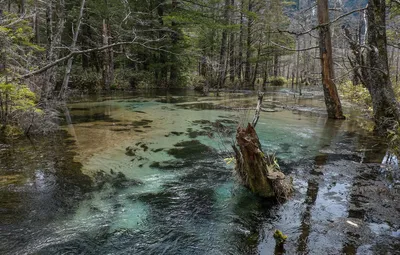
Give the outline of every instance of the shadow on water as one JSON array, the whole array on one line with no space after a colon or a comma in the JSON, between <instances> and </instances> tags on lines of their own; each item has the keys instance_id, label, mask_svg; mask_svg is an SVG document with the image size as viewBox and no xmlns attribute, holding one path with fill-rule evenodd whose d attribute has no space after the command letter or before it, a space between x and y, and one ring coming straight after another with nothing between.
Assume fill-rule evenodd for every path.
<instances>
[{"instance_id":1,"label":"shadow on water","mask_svg":"<svg viewBox=\"0 0 400 255\"><path fill-rule=\"evenodd\" d=\"M72 161L75 154L72 150L74 143L64 131L49 136L30 140L23 138L16 140L2 140L1 143L8 144L7 149L0 149L0 197L1 219L1 240L7 240L7 242L1 242L0 249L2 254L17 248L26 241L31 240L32 234L40 235L48 230L42 227L55 220L66 216L74 212L78 201L82 200L91 189L92 182L89 177L80 172L81 164Z\"/></svg>"}]
</instances>

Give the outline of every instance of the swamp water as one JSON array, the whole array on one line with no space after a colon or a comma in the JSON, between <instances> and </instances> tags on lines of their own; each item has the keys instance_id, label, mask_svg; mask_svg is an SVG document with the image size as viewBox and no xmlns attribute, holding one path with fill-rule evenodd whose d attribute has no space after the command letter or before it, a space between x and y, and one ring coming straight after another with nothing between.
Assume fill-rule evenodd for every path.
<instances>
[{"instance_id":1,"label":"swamp water","mask_svg":"<svg viewBox=\"0 0 400 255\"><path fill-rule=\"evenodd\" d=\"M0 254L284 254L398 254L400 247L399 171L395 168L380 164L385 157L385 149L380 139L359 128L355 119L343 121L330 121L325 118L322 98L312 97L299 99L283 90L268 92L264 98L268 112L262 112L257 129L264 151L275 151L283 171L293 177L296 193L287 203L279 204L263 201L235 183L232 172L233 166L225 163L223 158L230 157L230 146L238 122L244 123L253 116L253 111L237 110L255 105L256 97L250 94L231 94L220 97L202 97L192 92L181 91L169 94L158 92L130 94L110 97L82 98L63 110L63 131L47 137L0 142ZM273 235L274 229L281 229L288 237L284 249L275 246Z\"/></svg>"}]
</instances>

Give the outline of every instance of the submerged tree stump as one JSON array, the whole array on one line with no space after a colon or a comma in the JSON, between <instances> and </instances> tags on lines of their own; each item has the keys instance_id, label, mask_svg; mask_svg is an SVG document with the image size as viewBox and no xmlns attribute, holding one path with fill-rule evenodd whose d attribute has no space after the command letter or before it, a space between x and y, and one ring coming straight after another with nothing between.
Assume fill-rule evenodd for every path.
<instances>
[{"instance_id":1,"label":"submerged tree stump","mask_svg":"<svg viewBox=\"0 0 400 255\"><path fill-rule=\"evenodd\" d=\"M293 190L291 181L281 172L274 156L275 155L267 155L262 151L260 142L254 126L258 122L253 120L253 124L248 123L247 127L238 127L236 135L236 143L233 147L235 153L236 165L235 170L239 180L242 184L253 192L253 193L262 197L271 198L275 198L279 200L286 200ZM262 96L259 95L259 102L257 108L261 107ZM256 116L260 112L256 110ZM258 120L258 115L254 118Z\"/></svg>"}]
</instances>

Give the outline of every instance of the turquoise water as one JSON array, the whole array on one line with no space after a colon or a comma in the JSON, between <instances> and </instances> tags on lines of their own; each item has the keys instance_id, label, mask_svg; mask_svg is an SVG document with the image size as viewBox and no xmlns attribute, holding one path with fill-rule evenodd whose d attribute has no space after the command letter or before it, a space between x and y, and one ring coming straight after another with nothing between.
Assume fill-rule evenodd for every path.
<instances>
[{"instance_id":1,"label":"turquoise water","mask_svg":"<svg viewBox=\"0 0 400 255\"><path fill-rule=\"evenodd\" d=\"M63 131L51 138L38 138L32 142L17 141L0 151L2 181L0 190L2 214L2 225L0 250L2 254L268 254L284 252L276 246L272 236L274 229L280 229L289 236L285 249L288 254L303 253L324 254L332 250L334 254L351 249L364 249L363 243L349 242L353 238L342 235L350 216L350 199L355 172L362 162L380 163L385 152L380 145L380 140L365 132L360 132L354 121L328 121L324 115L285 108L281 105L303 104L310 108L323 106L321 99L294 99L284 92L267 93L265 103L276 112L262 112L257 128L258 135L265 151L276 154L283 171L293 177L296 191L294 197L283 205L255 197L234 181L232 165L227 165L223 159L232 156L231 146L238 123L246 123L254 113L249 110L228 110L227 107L244 108L255 105L255 97L250 94L227 94L220 98L199 96L191 92L161 93L140 93L108 97L82 98L69 105Z\"/></svg>"}]
</instances>

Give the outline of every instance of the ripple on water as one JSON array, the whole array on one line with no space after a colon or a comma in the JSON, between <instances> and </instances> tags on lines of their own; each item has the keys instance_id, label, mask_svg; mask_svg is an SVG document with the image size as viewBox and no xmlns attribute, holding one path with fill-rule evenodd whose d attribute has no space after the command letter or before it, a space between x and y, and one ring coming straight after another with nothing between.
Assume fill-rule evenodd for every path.
<instances>
[{"instance_id":1,"label":"ripple on water","mask_svg":"<svg viewBox=\"0 0 400 255\"><path fill-rule=\"evenodd\" d=\"M227 166L223 160L233 134L228 131L234 129L241 113L216 110L215 103L228 106L249 105L255 100L240 96L235 99L183 96L172 97L138 98L74 104L71 108L72 124L68 128L74 136L76 151L81 154L75 158L83 164L83 172L90 175L100 171L112 177L122 173L125 185L112 185L112 181L91 192L84 199L75 197L73 209L38 226L28 224L19 227L30 232L19 239L11 239L8 247L9 254L18 253L54 254L59 253L90 254L256 254L271 254L278 251L271 233L277 228L289 236L285 248L288 254L324 254L328 252L339 253L348 249L352 251L373 251L377 247L355 242L357 235L362 237L363 233L355 233L346 222L350 209L348 205L352 192L353 179L360 160L360 155L351 154L362 140L358 135L346 133L341 125L325 122L325 118L284 111L263 113L257 129L263 148L276 152L285 171L294 173L296 192L293 198L285 204L277 204L259 199L235 183L232 174L232 166ZM32 173L38 187L60 188L59 177L68 180L68 176L47 177L46 173L37 168ZM399 238L395 229L382 229L381 225L367 225L370 231ZM272 104L281 104L284 98L277 93L270 95ZM16 185L26 177L9 178L11 185ZM364 219L360 218L353 221L361 226ZM133 185L133 180L138 180L141 185Z\"/></svg>"}]
</instances>

